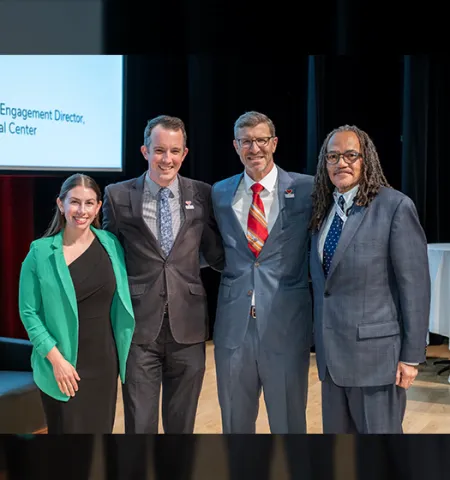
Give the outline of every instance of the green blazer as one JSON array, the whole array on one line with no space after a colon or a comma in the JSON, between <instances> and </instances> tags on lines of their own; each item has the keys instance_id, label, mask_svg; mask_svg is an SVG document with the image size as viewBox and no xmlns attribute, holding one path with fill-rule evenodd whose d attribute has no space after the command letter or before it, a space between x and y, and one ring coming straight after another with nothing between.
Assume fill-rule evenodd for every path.
<instances>
[{"instance_id":1,"label":"green blazer","mask_svg":"<svg viewBox=\"0 0 450 480\"><path fill-rule=\"evenodd\" d=\"M63 357L76 368L78 348L78 311L75 291L67 264L63 254L63 231L53 236L39 239L31 243L30 250L22 264L19 283L19 308L20 316L33 346L31 359L34 381L41 390L53 398L67 402L71 398L60 391L53 373L53 367L46 357L49 351L56 345ZM135 326L135 322L129 289L123 250L117 238L108 231L97 229L91 226L91 230L98 238L110 257L117 284L111 307L111 321L117 348L121 382L125 382L126 363Z\"/></svg>"}]
</instances>

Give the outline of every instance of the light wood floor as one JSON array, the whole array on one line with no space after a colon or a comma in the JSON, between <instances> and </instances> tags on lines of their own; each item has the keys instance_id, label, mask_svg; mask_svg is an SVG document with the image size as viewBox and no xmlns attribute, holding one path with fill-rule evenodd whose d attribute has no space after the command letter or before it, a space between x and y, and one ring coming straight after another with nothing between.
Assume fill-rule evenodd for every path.
<instances>
[{"instance_id":1,"label":"light wood floor","mask_svg":"<svg viewBox=\"0 0 450 480\"><path fill-rule=\"evenodd\" d=\"M438 346L429 346L427 365L420 368L419 374L413 385L408 391L408 400L405 418L403 424L405 433L450 433L450 386L448 382L449 372L438 376L439 365L433 365L433 361L439 358L450 358L449 348L447 344ZM217 397L215 369L212 343L208 342L206 350L206 371L202 391L200 396L196 422L195 433L221 433L221 427L220 410ZM309 387L307 413L308 433L322 433L320 383L318 377L314 354L312 354L309 376ZM257 433L270 433L263 397L261 397L259 416L257 422ZM119 391L114 433L124 433L123 408L119 383ZM160 420L160 432L163 432Z\"/></svg>"}]
</instances>

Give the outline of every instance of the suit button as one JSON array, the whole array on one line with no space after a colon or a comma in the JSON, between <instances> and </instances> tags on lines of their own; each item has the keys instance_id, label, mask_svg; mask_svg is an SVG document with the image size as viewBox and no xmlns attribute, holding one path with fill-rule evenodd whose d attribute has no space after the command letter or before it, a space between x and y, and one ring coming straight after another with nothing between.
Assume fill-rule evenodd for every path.
<instances>
[{"instance_id":1,"label":"suit button","mask_svg":"<svg viewBox=\"0 0 450 480\"><path fill-rule=\"evenodd\" d=\"M261 265L260 264L259 262L255 262L254 266L255 264L255 268L256 266L257 268Z\"/></svg>"},{"instance_id":2,"label":"suit button","mask_svg":"<svg viewBox=\"0 0 450 480\"><path fill-rule=\"evenodd\" d=\"M253 293L252 289L251 291L250 289L247 293L248 296L251 296Z\"/></svg>"},{"instance_id":3,"label":"suit button","mask_svg":"<svg viewBox=\"0 0 450 480\"><path fill-rule=\"evenodd\" d=\"M324 297L329 297L330 295L329 291L325 291L324 293Z\"/></svg>"},{"instance_id":4,"label":"suit button","mask_svg":"<svg viewBox=\"0 0 450 480\"><path fill-rule=\"evenodd\" d=\"M163 297L167 296L166 295L166 293L167 292L164 291L160 292L160 296Z\"/></svg>"}]
</instances>

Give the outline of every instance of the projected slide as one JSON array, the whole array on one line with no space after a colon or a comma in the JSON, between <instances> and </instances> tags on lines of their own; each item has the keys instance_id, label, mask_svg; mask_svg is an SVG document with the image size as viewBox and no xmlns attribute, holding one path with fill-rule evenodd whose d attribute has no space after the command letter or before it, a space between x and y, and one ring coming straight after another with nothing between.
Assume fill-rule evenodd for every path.
<instances>
[{"instance_id":1,"label":"projected slide","mask_svg":"<svg viewBox=\"0 0 450 480\"><path fill-rule=\"evenodd\" d=\"M123 57L111 55L0 55L0 170L99 171L122 171L123 113Z\"/></svg>"}]
</instances>

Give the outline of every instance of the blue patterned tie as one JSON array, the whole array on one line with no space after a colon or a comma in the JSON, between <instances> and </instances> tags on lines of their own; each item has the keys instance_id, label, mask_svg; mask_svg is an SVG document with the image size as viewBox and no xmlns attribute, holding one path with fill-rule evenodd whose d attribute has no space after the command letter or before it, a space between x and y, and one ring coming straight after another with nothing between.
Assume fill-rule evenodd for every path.
<instances>
[{"instance_id":1,"label":"blue patterned tie","mask_svg":"<svg viewBox=\"0 0 450 480\"><path fill-rule=\"evenodd\" d=\"M327 278L330 268L332 259L336 249L342 230L343 225L343 221L337 212L336 212L328 233L325 242L323 252L323 268L325 276ZM345 201L343 196L341 195L338 200L338 204L344 212Z\"/></svg>"},{"instance_id":2,"label":"blue patterned tie","mask_svg":"<svg viewBox=\"0 0 450 480\"><path fill-rule=\"evenodd\" d=\"M166 256L168 256L172 247L173 243L173 238L172 219L170 207L169 202L170 190L166 187L164 187L159 190L159 238L161 247Z\"/></svg>"}]
</instances>

